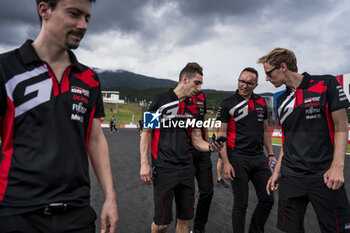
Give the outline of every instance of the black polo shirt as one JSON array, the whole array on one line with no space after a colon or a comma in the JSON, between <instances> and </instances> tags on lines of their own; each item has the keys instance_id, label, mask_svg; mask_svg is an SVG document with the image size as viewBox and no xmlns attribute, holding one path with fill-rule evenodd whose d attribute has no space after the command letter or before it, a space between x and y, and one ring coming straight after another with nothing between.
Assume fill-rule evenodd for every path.
<instances>
[{"instance_id":1,"label":"black polo shirt","mask_svg":"<svg viewBox=\"0 0 350 233\"><path fill-rule=\"evenodd\" d=\"M188 121L192 121L203 120L204 116L203 110L199 109L196 96L189 97L182 101L180 101L172 89L170 91L157 94L153 97L151 104L148 110L151 111L157 111L161 114L160 119L161 122L160 129L156 129L152 130L151 148L152 154L152 162L154 166L179 169L192 166L192 156L191 152L192 148L191 139L192 125L186 125Z\"/></svg>"},{"instance_id":2,"label":"black polo shirt","mask_svg":"<svg viewBox=\"0 0 350 233\"><path fill-rule=\"evenodd\" d=\"M263 123L266 118L267 120L267 109L265 100L261 97L253 93L249 101L245 100L241 95L239 95L237 90L234 94L223 100L220 106L217 116L217 120L228 124L227 133L228 140L227 143L227 151L229 155L248 157L251 158L260 156L264 156L263 144L264 134L264 128Z\"/></svg>"},{"instance_id":3,"label":"black polo shirt","mask_svg":"<svg viewBox=\"0 0 350 233\"><path fill-rule=\"evenodd\" d=\"M322 177L325 172L329 169L333 158L334 144L334 127L331 115L332 112L340 109L350 107L349 102L342 88L339 84L335 77L329 75L317 76L311 76L307 73L303 73L304 77L296 92L291 91L289 88L277 100L278 113L282 127L283 137L283 151L284 153L281 170L282 174L303 177Z\"/></svg>"},{"instance_id":4,"label":"black polo shirt","mask_svg":"<svg viewBox=\"0 0 350 233\"><path fill-rule=\"evenodd\" d=\"M90 186L87 150L89 135L93 118L98 118L104 116L103 104L100 89L100 83L96 75L92 70L78 62L73 53L69 51L71 65L66 69L59 84L48 64L40 59L31 45L32 41L27 40L19 49L0 55L0 115L2 119L0 129L2 144L0 154L0 216L10 215L22 213L42 207L47 203L64 202L72 205L81 206L89 204Z\"/></svg>"}]
</instances>

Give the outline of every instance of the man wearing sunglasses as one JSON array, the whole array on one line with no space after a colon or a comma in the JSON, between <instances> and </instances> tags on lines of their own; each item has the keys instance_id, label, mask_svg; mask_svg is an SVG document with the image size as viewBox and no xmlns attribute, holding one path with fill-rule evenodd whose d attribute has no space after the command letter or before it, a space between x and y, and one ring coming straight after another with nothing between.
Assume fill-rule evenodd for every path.
<instances>
[{"instance_id":1,"label":"man wearing sunglasses","mask_svg":"<svg viewBox=\"0 0 350 233\"><path fill-rule=\"evenodd\" d=\"M334 77L330 75L311 75L307 73L299 74L295 54L288 49L276 48L266 55L260 58L258 62L264 65L266 80L271 82L277 88L285 83L287 90L277 99L277 107L284 138L279 158L274 171L266 187L267 192L279 190L279 202L277 227L282 231L295 233L304 232L304 218L307 205L311 202L317 215L322 233L329 232L350 232L350 208L344 184L344 161L347 144L348 132L346 108L350 106L349 102L342 88Z\"/></svg>"},{"instance_id":2,"label":"man wearing sunglasses","mask_svg":"<svg viewBox=\"0 0 350 233\"><path fill-rule=\"evenodd\" d=\"M269 196L265 189L268 180L271 175L269 166L272 161L276 161L273 153L270 135L267 122L267 107L264 99L252 92L258 86L258 73L254 68L248 67L243 70L238 79L238 89L235 93L222 101L217 117L222 123L217 136L228 136L228 141L220 152L224 166L224 177L231 181L232 188L234 193L234 201L232 213L232 225L234 233L244 233L245 227L246 210L248 205L249 189L248 183L250 179L255 187L258 203L252 216L250 225L249 232L254 233L264 232L264 227L269 215L274 202L273 196ZM268 158L264 152L264 145L269 155Z\"/></svg>"}]
</instances>

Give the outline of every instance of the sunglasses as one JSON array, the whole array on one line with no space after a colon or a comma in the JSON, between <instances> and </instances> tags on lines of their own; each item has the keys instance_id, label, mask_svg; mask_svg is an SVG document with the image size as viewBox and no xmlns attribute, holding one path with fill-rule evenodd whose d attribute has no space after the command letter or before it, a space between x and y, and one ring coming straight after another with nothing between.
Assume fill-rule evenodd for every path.
<instances>
[{"instance_id":1,"label":"sunglasses","mask_svg":"<svg viewBox=\"0 0 350 233\"><path fill-rule=\"evenodd\" d=\"M246 84L248 86L254 86L255 84L256 83L249 82L242 80L239 79L238 81L243 84Z\"/></svg>"},{"instance_id":2,"label":"sunglasses","mask_svg":"<svg viewBox=\"0 0 350 233\"><path fill-rule=\"evenodd\" d=\"M274 67L274 68L267 72L265 72L266 75L270 77L271 77L271 73L275 70L280 68L278 67Z\"/></svg>"}]
</instances>

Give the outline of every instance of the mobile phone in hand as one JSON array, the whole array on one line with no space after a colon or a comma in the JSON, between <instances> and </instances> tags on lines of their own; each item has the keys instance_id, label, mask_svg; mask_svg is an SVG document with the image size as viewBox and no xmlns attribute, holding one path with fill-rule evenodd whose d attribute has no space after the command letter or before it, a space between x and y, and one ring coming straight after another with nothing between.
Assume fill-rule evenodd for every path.
<instances>
[{"instance_id":1,"label":"mobile phone in hand","mask_svg":"<svg viewBox=\"0 0 350 233\"><path fill-rule=\"evenodd\" d=\"M215 140L219 143L222 142L223 143L227 141L228 139L228 138L224 136L221 136Z\"/></svg>"}]
</instances>

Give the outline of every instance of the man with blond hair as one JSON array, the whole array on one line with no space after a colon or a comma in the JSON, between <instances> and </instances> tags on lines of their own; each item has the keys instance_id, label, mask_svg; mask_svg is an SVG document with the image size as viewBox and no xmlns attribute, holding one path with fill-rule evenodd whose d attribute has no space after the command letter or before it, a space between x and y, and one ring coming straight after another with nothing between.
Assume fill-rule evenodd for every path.
<instances>
[{"instance_id":1,"label":"man with blond hair","mask_svg":"<svg viewBox=\"0 0 350 233\"><path fill-rule=\"evenodd\" d=\"M266 188L267 192L279 190L278 220L277 226L280 230L290 233L304 233L304 218L307 205L310 201L316 212L322 233L331 232L350 232L350 208L344 184L344 162L348 136L348 130L346 110L350 105L346 95L334 76L328 75L311 75L307 73L299 74L295 55L293 51L282 48L276 48L266 55L260 58L258 62L263 64L266 75L266 80L271 82L276 87L286 84L286 91L277 99L277 108L283 134L283 142L278 161Z\"/></svg>"}]
</instances>

